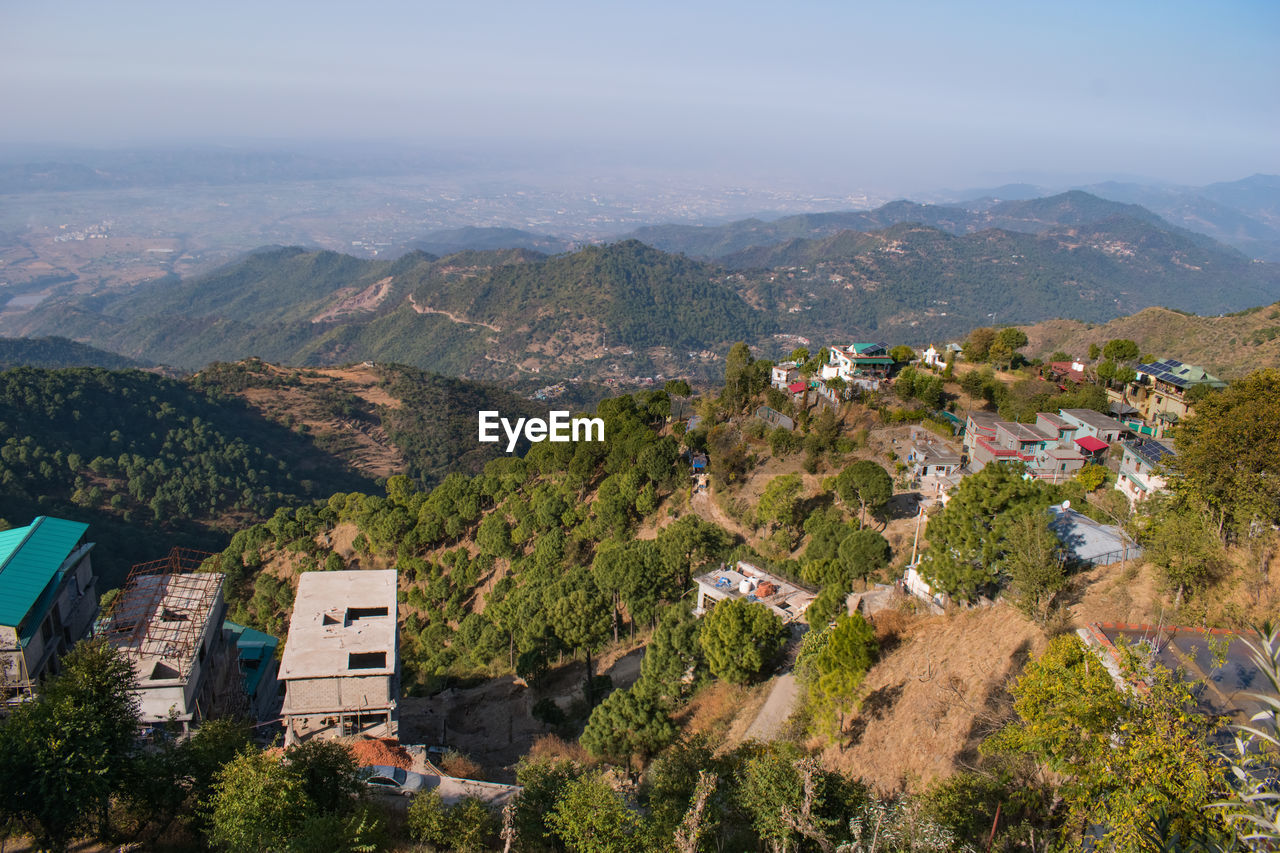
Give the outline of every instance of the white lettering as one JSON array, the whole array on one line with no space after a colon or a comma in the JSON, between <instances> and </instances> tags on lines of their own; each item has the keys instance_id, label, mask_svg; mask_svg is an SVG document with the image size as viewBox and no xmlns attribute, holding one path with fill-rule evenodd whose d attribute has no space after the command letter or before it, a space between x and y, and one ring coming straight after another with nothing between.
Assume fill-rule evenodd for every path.
<instances>
[{"instance_id":1,"label":"white lettering","mask_svg":"<svg viewBox=\"0 0 1280 853\"><path fill-rule=\"evenodd\" d=\"M494 410L483 410L478 412L479 420L479 442L484 443L495 443L499 441L499 437L496 432L498 425L499 413Z\"/></svg>"},{"instance_id":2,"label":"white lettering","mask_svg":"<svg viewBox=\"0 0 1280 853\"><path fill-rule=\"evenodd\" d=\"M548 440L552 442L562 443L570 441L568 429L570 425L569 411L561 410L554 410L550 412L550 429Z\"/></svg>"},{"instance_id":3,"label":"white lettering","mask_svg":"<svg viewBox=\"0 0 1280 853\"><path fill-rule=\"evenodd\" d=\"M528 441L537 443L546 440L559 443L582 440L589 441L604 441L604 421L600 418L571 418L568 411L558 410L549 412L549 420L538 418L517 418L514 425L496 411L484 410L478 412L478 440L483 443L497 443L501 441L499 430L506 436L506 452L513 454L522 435Z\"/></svg>"},{"instance_id":4,"label":"white lettering","mask_svg":"<svg viewBox=\"0 0 1280 853\"><path fill-rule=\"evenodd\" d=\"M510 453L514 452L520 433L522 427L526 423L526 418L518 418L513 429L507 419L503 418L500 420L509 440L506 451Z\"/></svg>"},{"instance_id":5,"label":"white lettering","mask_svg":"<svg viewBox=\"0 0 1280 853\"><path fill-rule=\"evenodd\" d=\"M572 441L579 441L579 427L582 427L586 437L580 440L593 441L604 441L604 421L600 418L577 418L572 421ZM592 438L592 430L598 430L598 437Z\"/></svg>"}]
</instances>

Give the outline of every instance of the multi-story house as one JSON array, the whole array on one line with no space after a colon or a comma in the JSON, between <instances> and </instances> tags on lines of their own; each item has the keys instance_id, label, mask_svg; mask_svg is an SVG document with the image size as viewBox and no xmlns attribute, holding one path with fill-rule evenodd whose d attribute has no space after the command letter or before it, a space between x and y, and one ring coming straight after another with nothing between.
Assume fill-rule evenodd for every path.
<instances>
[{"instance_id":1,"label":"multi-story house","mask_svg":"<svg viewBox=\"0 0 1280 853\"><path fill-rule=\"evenodd\" d=\"M364 734L395 738L398 726L397 707L399 684L396 570L364 571L305 572L300 578L278 678L286 685L282 713L286 744L313 737Z\"/></svg>"},{"instance_id":2,"label":"multi-story house","mask_svg":"<svg viewBox=\"0 0 1280 853\"><path fill-rule=\"evenodd\" d=\"M1140 364L1135 368L1136 378L1121 389L1108 391L1108 397L1119 404L1133 407L1142 420L1162 432L1165 425L1175 423L1188 415L1194 405L1188 395L1193 389L1203 386L1213 389L1223 389L1227 385L1200 367L1186 364L1173 359Z\"/></svg>"},{"instance_id":3,"label":"multi-story house","mask_svg":"<svg viewBox=\"0 0 1280 853\"><path fill-rule=\"evenodd\" d=\"M20 702L33 697L41 677L59 672L59 658L90 631L97 612L96 578L89 555L95 543L85 541L88 524L41 516L25 527L0 532L0 704Z\"/></svg>"},{"instance_id":4,"label":"multi-story house","mask_svg":"<svg viewBox=\"0 0 1280 853\"><path fill-rule=\"evenodd\" d=\"M1125 494L1131 504L1135 504L1155 492L1162 491L1167 485L1164 468L1166 461L1176 453L1168 442L1152 439L1141 438L1124 442L1118 477L1115 488Z\"/></svg>"}]
</instances>

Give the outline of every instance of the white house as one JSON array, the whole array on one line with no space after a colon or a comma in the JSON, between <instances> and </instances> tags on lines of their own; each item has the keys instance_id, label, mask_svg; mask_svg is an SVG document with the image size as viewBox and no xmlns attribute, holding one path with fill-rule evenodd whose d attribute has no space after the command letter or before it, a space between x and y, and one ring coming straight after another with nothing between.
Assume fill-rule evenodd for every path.
<instances>
[{"instance_id":1,"label":"white house","mask_svg":"<svg viewBox=\"0 0 1280 853\"><path fill-rule=\"evenodd\" d=\"M1125 494L1131 505L1141 501L1153 493L1164 490L1167 484L1162 465L1176 452L1167 443L1153 439L1136 439L1122 443L1123 451L1115 488Z\"/></svg>"},{"instance_id":2,"label":"white house","mask_svg":"<svg viewBox=\"0 0 1280 853\"><path fill-rule=\"evenodd\" d=\"M771 387L786 391L787 387L801 378L797 363L792 361L775 364L771 369Z\"/></svg>"}]
</instances>

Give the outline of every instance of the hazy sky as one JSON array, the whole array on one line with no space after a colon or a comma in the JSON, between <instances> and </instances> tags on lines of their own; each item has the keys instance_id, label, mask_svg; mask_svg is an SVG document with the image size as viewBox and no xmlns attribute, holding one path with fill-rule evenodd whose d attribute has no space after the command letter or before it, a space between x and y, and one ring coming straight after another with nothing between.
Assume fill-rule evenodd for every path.
<instances>
[{"instance_id":1,"label":"hazy sky","mask_svg":"<svg viewBox=\"0 0 1280 853\"><path fill-rule=\"evenodd\" d=\"M1104 175L1136 175L1191 184L1280 170L1280 2L893 2L592 2L226 2L0 2L0 141L94 145L200 139L390 139L428 145L456 145L469 140L562 147L620 163L714 167L760 180L805 178L847 187L906 189L977 184L1050 174L1085 180Z\"/></svg>"}]
</instances>

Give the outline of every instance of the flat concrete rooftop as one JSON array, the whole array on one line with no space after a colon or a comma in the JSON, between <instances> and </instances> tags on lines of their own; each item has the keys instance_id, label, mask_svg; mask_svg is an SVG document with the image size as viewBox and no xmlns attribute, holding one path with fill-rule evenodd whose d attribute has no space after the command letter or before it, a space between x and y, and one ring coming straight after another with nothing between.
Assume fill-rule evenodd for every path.
<instances>
[{"instance_id":1,"label":"flat concrete rooftop","mask_svg":"<svg viewBox=\"0 0 1280 853\"><path fill-rule=\"evenodd\" d=\"M391 674L395 672L397 649L397 574L395 570L357 571L314 571L301 574L279 675L280 680L331 677L353 677Z\"/></svg>"},{"instance_id":2,"label":"flat concrete rooftop","mask_svg":"<svg viewBox=\"0 0 1280 853\"><path fill-rule=\"evenodd\" d=\"M718 570L706 573L693 579L702 589L701 599L705 594L716 600L724 598L743 598L750 602L761 602L786 622L797 621L816 597L815 593L785 579L745 562L738 562L735 568L722 567ZM755 583L749 592L742 592L741 585L744 580ZM774 588L766 595L760 595L766 590L765 583Z\"/></svg>"}]
</instances>

